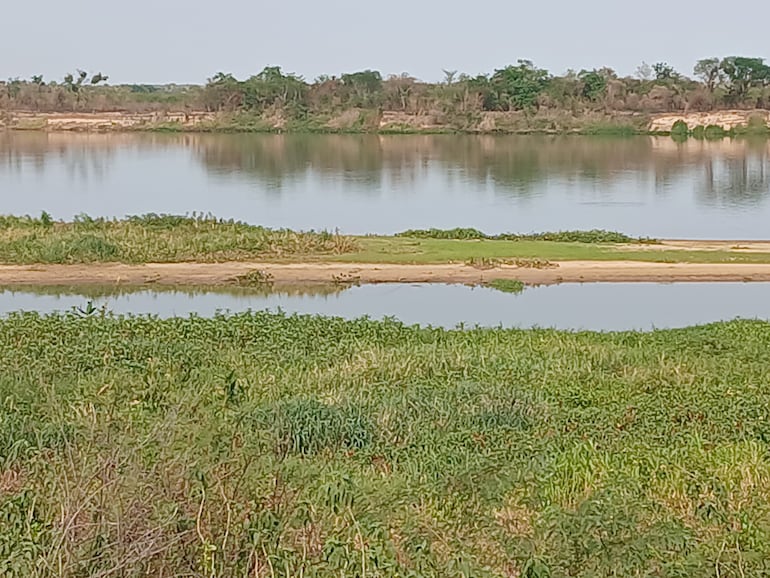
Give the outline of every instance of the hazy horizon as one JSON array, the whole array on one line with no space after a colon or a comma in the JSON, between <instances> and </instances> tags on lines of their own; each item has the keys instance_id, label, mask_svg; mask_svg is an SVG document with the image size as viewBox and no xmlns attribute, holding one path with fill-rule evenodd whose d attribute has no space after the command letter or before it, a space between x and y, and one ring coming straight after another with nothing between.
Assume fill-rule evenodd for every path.
<instances>
[{"instance_id":1,"label":"hazy horizon","mask_svg":"<svg viewBox=\"0 0 770 578\"><path fill-rule=\"evenodd\" d=\"M379 11L350 0L332 0L322 3L289 1L264 7L242 0L220 0L213 11L201 2L135 0L130 8L105 10L103 1L79 0L66 4L47 0L34 3L11 3L3 9L6 26L0 41L0 79L43 74L47 80L57 80L78 68L109 75L111 83L200 84L220 70L244 79L273 64L311 80L322 74L336 75L366 69L380 70L384 75L407 73L426 81L441 80L444 68L472 74L488 73L525 57L553 73L609 66L622 75L632 75L640 64L664 61L689 76L697 59L732 55L765 57L765 24L770 18L770 7L750 0L735 0L728 11L735 16L735 32L717 29L725 26L724 5L709 0L699 3L697 11L677 3L651 0L635 10L610 0L590 0L558 7L543 2L517 7L498 0L481 0L469 11L459 2L421 4L395 0Z\"/></svg>"}]
</instances>

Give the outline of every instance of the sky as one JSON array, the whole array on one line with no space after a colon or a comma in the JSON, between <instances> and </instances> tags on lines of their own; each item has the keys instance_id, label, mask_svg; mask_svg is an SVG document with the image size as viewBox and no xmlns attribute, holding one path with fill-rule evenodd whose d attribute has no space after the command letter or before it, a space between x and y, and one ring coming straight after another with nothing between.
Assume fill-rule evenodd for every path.
<instances>
[{"instance_id":1,"label":"sky","mask_svg":"<svg viewBox=\"0 0 770 578\"><path fill-rule=\"evenodd\" d=\"M766 28L770 18L770 3L757 0L734 0L727 4L710 0L648 0L630 3L617 0L531 0L524 2L513 0L390 0L381 3L364 0L232 0L138 0L112 4L104 0L28 0L23 2L4 0L0 38L0 78L43 76L56 81L77 68L109 75L111 83L203 83L219 70L243 79L273 64L311 80L322 74L336 75L366 69L378 69L385 75L407 73L426 81L442 80L444 69L476 74L487 73L525 57L553 73L610 66L623 75L632 74L641 63L665 61L687 75L699 58L730 55L770 57Z\"/></svg>"}]
</instances>

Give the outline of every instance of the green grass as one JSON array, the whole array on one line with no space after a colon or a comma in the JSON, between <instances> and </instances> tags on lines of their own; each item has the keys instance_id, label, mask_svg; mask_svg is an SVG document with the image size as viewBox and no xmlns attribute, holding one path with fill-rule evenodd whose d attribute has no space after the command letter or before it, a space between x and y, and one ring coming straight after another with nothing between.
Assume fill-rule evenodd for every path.
<instances>
[{"instance_id":1,"label":"green grass","mask_svg":"<svg viewBox=\"0 0 770 578\"><path fill-rule=\"evenodd\" d=\"M353 321L261 313L201 318L112 317L99 313L58 315L16 314L0 322L0 576L405 576L541 577L654 576L695 577L767 575L770 547L770 324L746 321L651 333L570 333L551 330L448 330L406 327L396 322Z\"/></svg>"},{"instance_id":2,"label":"green grass","mask_svg":"<svg viewBox=\"0 0 770 578\"><path fill-rule=\"evenodd\" d=\"M656 240L630 237L621 233L597 230L544 233L487 235L475 229L413 230L394 236L348 236L327 232L297 232L289 230L275 230L231 220L222 220L207 216L142 215L119 220L96 219L83 215L68 223L54 221L45 213L40 218L0 216L0 263L13 264L60 263L65 264L110 262L143 263L253 261L296 262L332 261L378 263L426 264L451 262L516 261L618 260L660 262L725 263L770 263L770 253L754 252L685 250L637 247L631 244L654 245Z\"/></svg>"},{"instance_id":3,"label":"green grass","mask_svg":"<svg viewBox=\"0 0 770 578\"><path fill-rule=\"evenodd\" d=\"M133 263L158 262L213 262L264 259L300 258L307 255L330 255L353 250L356 246L351 238L328 232L296 232L288 230L273 230L236 221L218 219L208 216L141 215L119 220L95 219L83 214L70 223L55 222L45 212L40 218L0 216L0 262L17 264L40 263L66 263L122 262Z\"/></svg>"},{"instance_id":4,"label":"green grass","mask_svg":"<svg viewBox=\"0 0 770 578\"><path fill-rule=\"evenodd\" d=\"M523 292L525 288L524 283L518 280L504 279L494 279L485 284L487 286L501 292L515 294L519 294Z\"/></svg>"},{"instance_id":5,"label":"green grass","mask_svg":"<svg viewBox=\"0 0 770 578\"><path fill-rule=\"evenodd\" d=\"M526 241L466 240L396 237L357 237L359 251L334 256L334 260L351 262L420 264L450 262L467 262L477 259L503 260L530 259L553 261L588 260L608 261L619 260L672 263L679 262L706 263L770 263L770 253L702 250L631 249L621 244L609 243L605 244L577 243L546 241Z\"/></svg>"}]
</instances>

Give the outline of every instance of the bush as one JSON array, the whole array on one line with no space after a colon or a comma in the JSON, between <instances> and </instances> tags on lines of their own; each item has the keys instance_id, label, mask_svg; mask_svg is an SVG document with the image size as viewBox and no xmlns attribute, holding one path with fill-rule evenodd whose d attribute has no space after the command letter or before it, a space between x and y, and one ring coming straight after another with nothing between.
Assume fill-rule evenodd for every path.
<instances>
[{"instance_id":1,"label":"bush","mask_svg":"<svg viewBox=\"0 0 770 578\"><path fill-rule=\"evenodd\" d=\"M706 139L711 140L721 139L725 137L727 133L721 126L717 125L707 125L704 131L704 135Z\"/></svg>"},{"instance_id":2,"label":"bush","mask_svg":"<svg viewBox=\"0 0 770 578\"><path fill-rule=\"evenodd\" d=\"M692 136L697 139L701 140L705 138L705 127L702 125L697 125L692 131Z\"/></svg>"},{"instance_id":3,"label":"bush","mask_svg":"<svg viewBox=\"0 0 770 578\"><path fill-rule=\"evenodd\" d=\"M671 135L682 136L686 136L689 134L689 130L688 126L686 122L682 120L677 120L673 125L671 131Z\"/></svg>"}]
</instances>

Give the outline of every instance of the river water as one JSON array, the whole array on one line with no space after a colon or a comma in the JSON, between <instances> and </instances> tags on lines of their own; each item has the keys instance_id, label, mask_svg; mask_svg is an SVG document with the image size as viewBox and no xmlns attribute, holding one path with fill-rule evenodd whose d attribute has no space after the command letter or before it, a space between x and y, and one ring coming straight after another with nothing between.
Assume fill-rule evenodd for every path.
<instances>
[{"instance_id":1,"label":"river water","mask_svg":"<svg viewBox=\"0 0 770 578\"><path fill-rule=\"evenodd\" d=\"M68 311L77 306L86 311L88 303L116 314L154 314L162 317L195 315L210 316L219 311L240 312L248 310L280 309L288 313L315 314L353 318L368 316L373 318L394 317L406 323L454 328L458 325L496 327L549 327L572 330L644 330L687 326L737 318L770 319L770 283L681 283L675 284L621 283L617 284L569 284L528 288L521 294L503 293L490 288L435 284L397 284L369 285L324 293L300 292L257 293L243 290L225 291L142 290L116 293L111 291L87 292L83 289L0 290L0 316L19 310L46 312Z\"/></svg>"},{"instance_id":2,"label":"river water","mask_svg":"<svg viewBox=\"0 0 770 578\"><path fill-rule=\"evenodd\" d=\"M598 137L489 136L257 135L71 134L0 132L0 213L36 215L45 210L57 218L70 218L82 211L93 216L119 217L149 212L185 214L197 211L268 226L301 229L336 229L352 234L387 234L408 228L473 226L491 233L603 228L635 235L674 238L770 239L770 146L766 140L674 141L667 137L602 138Z\"/></svg>"}]
</instances>

